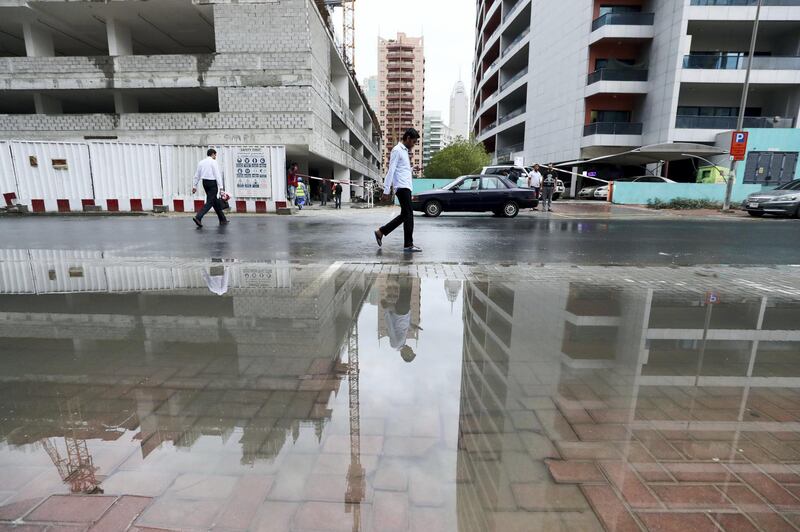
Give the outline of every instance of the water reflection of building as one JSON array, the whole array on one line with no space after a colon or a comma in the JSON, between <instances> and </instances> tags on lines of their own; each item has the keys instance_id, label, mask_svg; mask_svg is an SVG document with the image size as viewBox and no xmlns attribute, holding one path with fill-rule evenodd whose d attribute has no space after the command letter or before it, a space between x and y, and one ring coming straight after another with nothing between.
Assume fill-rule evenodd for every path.
<instances>
[{"instance_id":1,"label":"water reflection of building","mask_svg":"<svg viewBox=\"0 0 800 532\"><path fill-rule=\"evenodd\" d=\"M45 438L75 437L80 440L114 440L133 430L144 457L167 441L179 447L191 446L202 436L239 437L242 464L274 457L290 439L297 439L302 427L313 428L319 438L332 413L328 407L330 394L338 390L345 374L340 363L351 327L361 307L368 287L366 276L341 268L297 268L276 264L228 265L230 284L223 297L209 291L201 273L209 266L195 263L183 268L105 260L90 254L55 253L34 258L20 252L17 259L0 263L0 400L0 440L13 445L35 444ZM63 413L66 403L78 405L79 423L65 424Z\"/></svg>"},{"instance_id":2,"label":"water reflection of building","mask_svg":"<svg viewBox=\"0 0 800 532\"><path fill-rule=\"evenodd\" d=\"M572 424L605 428L607 422L592 418L598 408L615 421L607 427L625 435L614 441L624 460L635 464L643 460L642 443L624 428L681 432L687 441L676 443L675 449L661 439L656 454L671 449L671 459L725 457L743 452L754 464L766 463L754 441L767 446L775 443L768 435L782 423L793 422L782 430L796 430L795 415L780 412L778 405L796 407L800 385L800 363L794 355L800 351L800 300L796 292L783 294L769 287L729 287L707 295L714 279L688 280L684 272L650 282L634 282L619 274L616 281L590 283L565 279L545 282L464 282L464 331L458 454L458 514L460 530L484 530L499 526L493 519L502 512L524 511L512 493L516 482L545 487L553 484L542 463L545 457L556 455L555 447L583 445L584 459L592 460L596 443L573 431ZM539 474L520 480L529 462L530 457L538 461ZM691 442L694 431L714 444L705 445ZM789 397L776 388L794 388Z\"/></svg>"}]
</instances>

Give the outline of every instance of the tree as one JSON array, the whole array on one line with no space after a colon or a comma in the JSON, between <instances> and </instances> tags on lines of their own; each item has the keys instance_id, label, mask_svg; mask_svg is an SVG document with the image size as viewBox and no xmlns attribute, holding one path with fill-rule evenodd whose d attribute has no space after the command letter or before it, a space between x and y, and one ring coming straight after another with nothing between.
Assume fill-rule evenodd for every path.
<instances>
[{"instance_id":1,"label":"tree","mask_svg":"<svg viewBox=\"0 0 800 532\"><path fill-rule=\"evenodd\" d=\"M479 173L482 168L490 163L490 158L482 144L472 139L467 140L459 139L433 155L430 161L424 170L425 177L434 178L452 179L460 176Z\"/></svg>"}]
</instances>

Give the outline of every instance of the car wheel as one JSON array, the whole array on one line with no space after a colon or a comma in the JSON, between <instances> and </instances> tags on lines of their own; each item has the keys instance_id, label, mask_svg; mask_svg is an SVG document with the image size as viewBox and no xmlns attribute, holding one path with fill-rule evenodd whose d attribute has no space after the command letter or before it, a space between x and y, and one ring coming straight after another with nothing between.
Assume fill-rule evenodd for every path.
<instances>
[{"instance_id":1,"label":"car wheel","mask_svg":"<svg viewBox=\"0 0 800 532\"><path fill-rule=\"evenodd\" d=\"M426 203L424 208L424 212L426 216L433 217L438 217L442 212L442 207L440 201L433 200Z\"/></svg>"},{"instance_id":2,"label":"car wheel","mask_svg":"<svg viewBox=\"0 0 800 532\"><path fill-rule=\"evenodd\" d=\"M519 212L519 208L517 204L512 201L508 201L510 202L505 203L502 209L502 212L505 217L512 218L516 217Z\"/></svg>"},{"instance_id":3,"label":"car wheel","mask_svg":"<svg viewBox=\"0 0 800 532\"><path fill-rule=\"evenodd\" d=\"M748 213L750 216L757 217L763 217L765 213L764 212L754 211L748 211Z\"/></svg>"}]
</instances>

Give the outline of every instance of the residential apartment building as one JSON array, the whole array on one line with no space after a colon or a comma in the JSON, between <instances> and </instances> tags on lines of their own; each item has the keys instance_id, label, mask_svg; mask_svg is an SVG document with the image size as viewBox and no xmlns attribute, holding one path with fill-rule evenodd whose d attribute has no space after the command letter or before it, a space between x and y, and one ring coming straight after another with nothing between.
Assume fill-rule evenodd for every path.
<instances>
[{"instance_id":1,"label":"residential apartment building","mask_svg":"<svg viewBox=\"0 0 800 532\"><path fill-rule=\"evenodd\" d=\"M466 139L469 138L470 127L469 126L469 101L466 89L463 82L460 79L454 86L451 94L450 103L449 126L454 136Z\"/></svg>"},{"instance_id":2,"label":"residential apartment building","mask_svg":"<svg viewBox=\"0 0 800 532\"><path fill-rule=\"evenodd\" d=\"M227 0L176 0L108 2L32 1L1 0L0 5L0 139L67 141L100 139L124 142L168 143L182 145L286 145L287 159L299 162L302 173L361 183L364 178L379 179L379 122L335 42L329 13L322 0L283 0L279 2L231 2Z\"/></svg>"},{"instance_id":3,"label":"residential apartment building","mask_svg":"<svg viewBox=\"0 0 800 532\"><path fill-rule=\"evenodd\" d=\"M455 136L453 130L444 123L441 112L437 111L430 111L425 113L424 118L423 138L424 142L423 149L423 167L426 169L433 155L452 142Z\"/></svg>"},{"instance_id":4,"label":"residential apartment building","mask_svg":"<svg viewBox=\"0 0 800 532\"><path fill-rule=\"evenodd\" d=\"M423 37L409 37L403 33L398 33L395 39L387 39L379 38L378 47L378 56L379 118L381 130L383 134L383 156L384 170L388 167L389 157L392 149L400 141L405 130L412 127L421 132L423 128L425 63ZM421 172L423 164L423 147L425 140L424 137L413 150L411 164Z\"/></svg>"},{"instance_id":5,"label":"residential apartment building","mask_svg":"<svg viewBox=\"0 0 800 532\"><path fill-rule=\"evenodd\" d=\"M620 152L643 145L679 142L714 143L717 134L735 128L747 63L751 32L756 12L756 0L586 0L571 2L549 2L537 0L480 0L478 6L474 77L473 131L499 162L523 155L526 161L568 161ZM744 126L751 128L794 128L800 125L800 0L764 0Z\"/></svg>"}]
</instances>

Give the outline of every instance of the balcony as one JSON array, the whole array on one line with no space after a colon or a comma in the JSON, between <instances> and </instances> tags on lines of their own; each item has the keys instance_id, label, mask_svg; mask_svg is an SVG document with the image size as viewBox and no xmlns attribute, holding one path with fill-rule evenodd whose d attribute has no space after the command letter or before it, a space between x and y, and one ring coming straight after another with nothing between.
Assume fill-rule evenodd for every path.
<instances>
[{"instance_id":1,"label":"balcony","mask_svg":"<svg viewBox=\"0 0 800 532\"><path fill-rule=\"evenodd\" d=\"M654 29L654 13L609 13L596 19L592 23L592 32L590 38L590 45L604 39L627 39L644 40L653 39L655 34Z\"/></svg>"},{"instance_id":2,"label":"balcony","mask_svg":"<svg viewBox=\"0 0 800 532\"><path fill-rule=\"evenodd\" d=\"M530 32L530 28L527 28L519 35L506 45L505 49L502 52L500 58L505 57L514 50L514 48L528 36Z\"/></svg>"},{"instance_id":3,"label":"balcony","mask_svg":"<svg viewBox=\"0 0 800 532\"><path fill-rule=\"evenodd\" d=\"M528 74L528 68L526 67L500 85L500 91L501 93L507 88Z\"/></svg>"},{"instance_id":4,"label":"balcony","mask_svg":"<svg viewBox=\"0 0 800 532\"><path fill-rule=\"evenodd\" d=\"M643 125L640 123L616 122L595 122L584 126L583 134L582 147L599 146L640 146L642 143L642 133Z\"/></svg>"},{"instance_id":5,"label":"balcony","mask_svg":"<svg viewBox=\"0 0 800 532\"><path fill-rule=\"evenodd\" d=\"M485 134L496 127L499 123L495 120L480 130L480 135L484 135Z\"/></svg>"},{"instance_id":6,"label":"balcony","mask_svg":"<svg viewBox=\"0 0 800 532\"><path fill-rule=\"evenodd\" d=\"M518 0L514 5L510 7L502 17L502 21L505 22L510 19L512 15L518 13L522 6L530 2L527 0Z\"/></svg>"},{"instance_id":7,"label":"balcony","mask_svg":"<svg viewBox=\"0 0 800 532\"><path fill-rule=\"evenodd\" d=\"M742 53L722 53L718 54L692 54L684 57L683 66L682 81L686 83L714 83L739 84L744 82L745 74L750 58ZM752 60L752 69L751 82L755 84L784 84L789 85L800 84L800 56L754 56Z\"/></svg>"},{"instance_id":8,"label":"balcony","mask_svg":"<svg viewBox=\"0 0 800 532\"><path fill-rule=\"evenodd\" d=\"M646 94L648 91L648 69L629 68L615 69L606 68L597 70L591 73L587 77L587 87L585 95L587 97L593 96L597 94Z\"/></svg>"},{"instance_id":9,"label":"balcony","mask_svg":"<svg viewBox=\"0 0 800 532\"><path fill-rule=\"evenodd\" d=\"M505 123L524 114L526 110L526 105L524 104L519 107L508 113L499 116L497 123L498 126Z\"/></svg>"},{"instance_id":10,"label":"balcony","mask_svg":"<svg viewBox=\"0 0 800 532\"><path fill-rule=\"evenodd\" d=\"M496 153L497 161L503 161L510 160L513 154L524 151L524 142L510 146L499 148Z\"/></svg>"},{"instance_id":11,"label":"balcony","mask_svg":"<svg viewBox=\"0 0 800 532\"><path fill-rule=\"evenodd\" d=\"M738 118L734 116L727 117L707 116L678 116L676 120L676 128L681 129L701 129L726 130L735 130L738 124ZM763 128L770 129L774 128L781 129L789 129L793 128L793 120L789 118L761 117L744 117L744 127L750 129Z\"/></svg>"}]
</instances>

